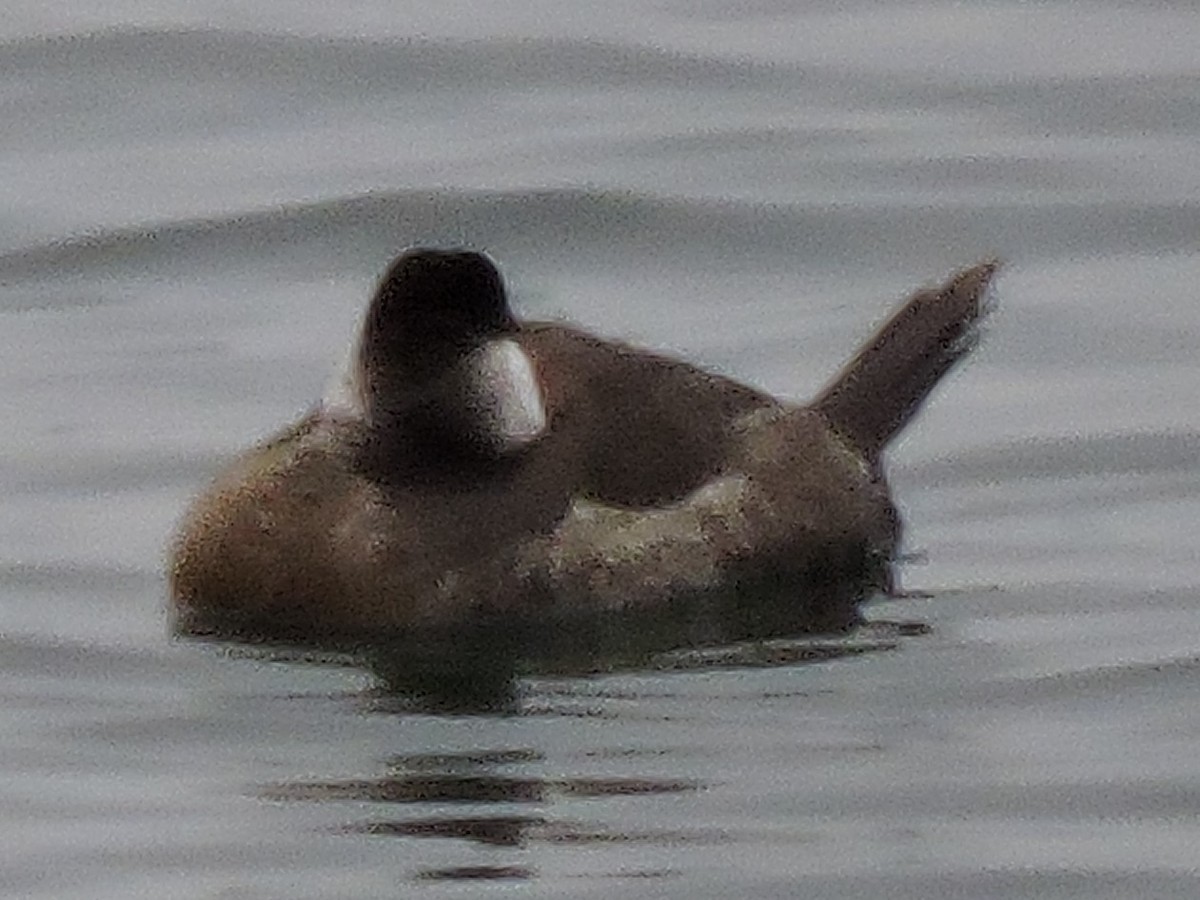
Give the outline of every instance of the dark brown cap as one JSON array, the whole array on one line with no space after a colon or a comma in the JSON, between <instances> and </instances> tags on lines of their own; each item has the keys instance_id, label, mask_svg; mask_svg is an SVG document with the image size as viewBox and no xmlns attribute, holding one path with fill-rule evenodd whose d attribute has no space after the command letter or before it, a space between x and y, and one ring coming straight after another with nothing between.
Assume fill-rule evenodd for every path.
<instances>
[{"instance_id":1,"label":"dark brown cap","mask_svg":"<svg viewBox=\"0 0 1200 900\"><path fill-rule=\"evenodd\" d=\"M363 363L368 369L383 364L400 364L410 377L419 378L438 373L441 367L476 346L483 339L515 330L516 324L509 307L503 279L493 262L481 252L463 249L412 248L398 257L382 277L371 303L363 329Z\"/></svg>"}]
</instances>

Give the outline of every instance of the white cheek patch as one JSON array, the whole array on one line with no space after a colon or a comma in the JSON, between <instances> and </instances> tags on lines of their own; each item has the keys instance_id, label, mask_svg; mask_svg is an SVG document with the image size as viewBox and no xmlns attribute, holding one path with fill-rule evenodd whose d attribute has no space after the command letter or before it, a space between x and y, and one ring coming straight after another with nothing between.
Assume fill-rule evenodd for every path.
<instances>
[{"instance_id":1,"label":"white cheek patch","mask_svg":"<svg viewBox=\"0 0 1200 900\"><path fill-rule=\"evenodd\" d=\"M542 392L532 361L518 343L510 339L490 340L470 354L464 362L466 400L481 418L481 434L500 452L514 451L537 439L545 431L547 416Z\"/></svg>"},{"instance_id":2,"label":"white cheek patch","mask_svg":"<svg viewBox=\"0 0 1200 900\"><path fill-rule=\"evenodd\" d=\"M336 417L360 418L366 414L366 406L360 374L360 351L358 338L351 343L345 359L330 380L322 397L322 407L327 413Z\"/></svg>"},{"instance_id":3,"label":"white cheek patch","mask_svg":"<svg viewBox=\"0 0 1200 900\"><path fill-rule=\"evenodd\" d=\"M357 379L351 371L337 374L330 382L323 396L321 405L325 412L335 417L352 418L360 418L366 413Z\"/></svg>"}]
</instances>

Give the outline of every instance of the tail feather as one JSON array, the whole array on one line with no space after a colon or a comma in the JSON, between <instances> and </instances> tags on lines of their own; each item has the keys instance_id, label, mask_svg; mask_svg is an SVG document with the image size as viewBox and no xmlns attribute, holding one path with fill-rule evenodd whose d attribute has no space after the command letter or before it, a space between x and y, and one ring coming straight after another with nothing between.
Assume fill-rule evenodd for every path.
<instances>
[{"instance_id":1,"label":"tail feather","mask_svg":"<svg viewBox=\"0 0 1200 900\"><path fill-rule=\"evenodd\" d=\"M813 406L824 415L833 428L857 447L868 459L876 459L892 438L905 426L940 379L969 352L978 339L978 325L990 309L986 299L988 286L999 264L991 260L962 271L938 288L923 290L912 296L868 341L818 397Z\"/></svg>"}]
</instances>

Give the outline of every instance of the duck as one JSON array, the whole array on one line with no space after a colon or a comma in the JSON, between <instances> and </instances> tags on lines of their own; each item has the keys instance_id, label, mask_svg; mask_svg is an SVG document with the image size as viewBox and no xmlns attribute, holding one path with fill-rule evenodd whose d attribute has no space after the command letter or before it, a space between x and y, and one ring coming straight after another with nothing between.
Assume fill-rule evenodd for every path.
<instances>
[{"instance_id":1,"label":"duck","mask_svg":"<svg viewBox=\"0 0 1200 900\"><path fill-rule=\"evenodd\" d=\"M437 662L443 675L483 659L589 660L728 641L851 629L861 622L861 605L875 594L893 592L902 523L885 477L883 454L941 380L978 343L997 263L988 260L909 296L810 402L797 405L671 356L594 335L570 324L519 319L496 262L474 249L418 247L399 253L381 277L367 306L345 371L319 403L292 425L233 460L188 507L170 549L169 586L173 630L181 636L247 643L358 650L387 658L390 673Z\"/></svg>"}]
</instances>

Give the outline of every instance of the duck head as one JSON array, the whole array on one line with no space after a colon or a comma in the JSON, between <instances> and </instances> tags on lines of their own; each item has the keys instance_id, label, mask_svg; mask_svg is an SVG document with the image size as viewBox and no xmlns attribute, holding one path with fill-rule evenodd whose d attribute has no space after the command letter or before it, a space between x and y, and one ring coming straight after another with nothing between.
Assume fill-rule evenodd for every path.
<instances>
[{"instance_id":1,"label":"duck head","mask_svg":"<svg viewBox=\"0 0 1200 900\"><path fill-rule=\"evenodd\" d=\"M377 438L428 452L499 457L511 454L540 437L546 428L546 411L536 369L518 340L519 325L510 308L504 282L494 263L486 256L472 250L417 248L402 253L382 276L363 321L348 380L350 404Z\"/></svg>"}]
</instances>

